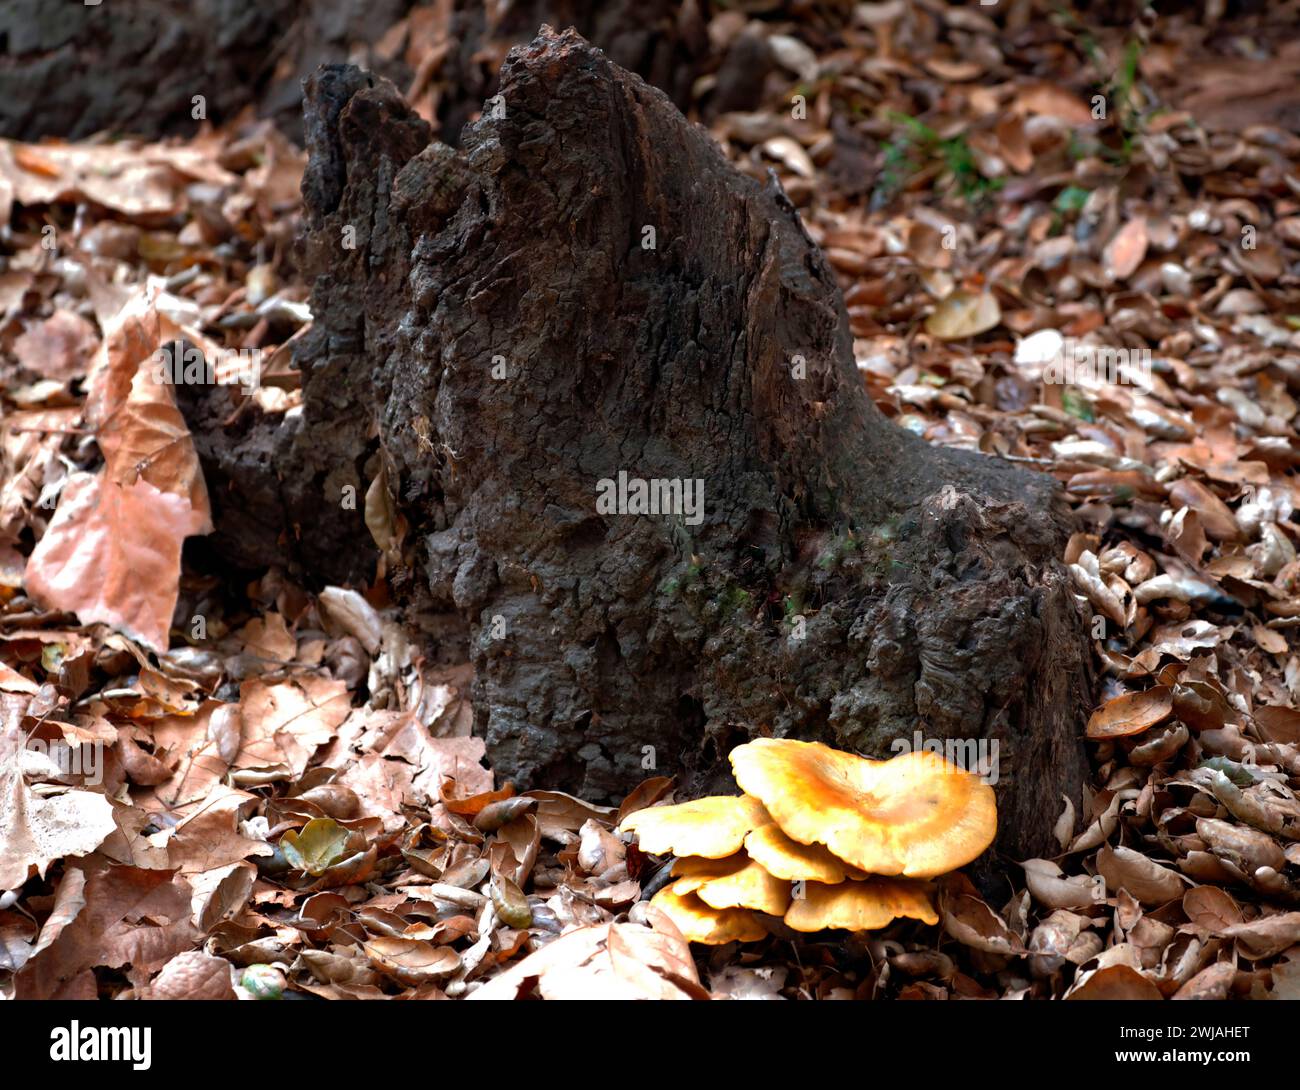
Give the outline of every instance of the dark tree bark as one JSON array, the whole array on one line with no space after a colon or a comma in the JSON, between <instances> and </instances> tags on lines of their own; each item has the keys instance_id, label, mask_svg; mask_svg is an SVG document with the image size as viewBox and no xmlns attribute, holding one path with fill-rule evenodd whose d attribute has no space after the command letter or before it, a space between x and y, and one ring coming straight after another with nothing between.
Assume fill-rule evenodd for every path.
<instances>
[{"instance_id":1,"label":"dark tree bark","mask_svg":"<svg viewBox=\"0 0 1300 1090\"><path fill-rule=\"evenodd\" d=\"M613 62L639 75L668 94L684 110L690 101L691 87L708 60L707 20L710 0L527 0L497 7L477 0L453 0L447 37L452 45L441 72L448 90L439 103L440 136L446 144L457 144L462 127L497 90L499 65L510 45L527 43L541 23L573 28L602 49ZM743 102L743 108L751 108L758 102L756 93Z\"/></svg>"},{"instance_id":2,"label":"dark tree bark","mask_svg":"<svg viewBox=\"0 0 1300 1090\"><path fill-rule=\"evenodd\" d=\"M322 64L347 60L354 50L373 45L395 23L419 4L418 0L133 0L129 3L82 4L81 0L11 0L0 7L0 136L29 140L51 135L74 140L103 130L149 136L196 131L192 96L203 95L207 119L226 122L251 104L298 142L302 137L301 83ZM495 90L499 62L511 44L528 41L541 22L575 26L617 62L666 90L680 106L689 102L691 86L708 61L707 0L518 0L509 4L488 4L480 0L452 0L436 6L440 20L429 31L449 45L438 78L446 87L438 105L443 139L455 144L462 125ZM384 62L383 74L404 86L415 75L399 58ZM757 88L752 82L732 94L732 108L752 108Z\"/></svg>"},{"instance_id":3,"label":"dark tree bark","mask_svg":"<svg viewBox=\"0 0 1300 1090\"><path fill-rule=\"evenodd\" d=\"M500 76L505 115L471 124L459 152L434 142L391 87L352 68L325 68L308 84L305 267L314 278L314 327L300 356L306 409L292 434L226 436L205 450L240 508L237 448L275 465L299 557L309 569L353 576L375 556L356 513L337 511L342 481L363 492L380 472L409 524L404 585L413 610L454 610L467 621L476 676L476 721L501 776L595 796L621 793L647 774L645 755L693 789L718 786L730 747L757 733L816 739L881 757L918 731L928 738L997 741L1002 847L1019 854L1044 850L1064 794L1077 802L1086 766L1080 738L1090 676L1080 614L1059 557L1068 527L1051 479L977 454L932 448L887 421L869 401L855 366L845 312L832 273L774 179L765 189L729 167L704 131L687 123L663 94L618 68L576 34L545 31L530 47L513 50ZM601 480L628 478L703 481L704 518L602 513L596 502Z\"/></svg>"}]
</instances>

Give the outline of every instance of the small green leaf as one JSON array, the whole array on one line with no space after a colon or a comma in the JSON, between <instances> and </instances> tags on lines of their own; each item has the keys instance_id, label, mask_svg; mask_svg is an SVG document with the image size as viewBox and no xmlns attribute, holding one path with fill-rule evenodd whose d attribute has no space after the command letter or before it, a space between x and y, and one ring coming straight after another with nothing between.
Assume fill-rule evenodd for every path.
<instances>
[{"instance_id":1,"label":"small green leaf","mask_svg":"<svg viewBox=\"0 0 1300 1090\"><path fill-rule=\"evenodd\" d=\"M1072 388L1066 388L1062 393L1062 405L1065 412L1087 422L1093 422L1095 417L1091 403L1082 395Z\"/></svg>"},{"instance_id":2,"label":"small green leaf","mask_svg":"<svg viewBox=\"0 0 1300 1090\"><path fill-rule=\"evenodd\" d=\"M532 911L526 897L515 882L503 875L495 875L490 883L490 895L498 917L510 927L518 929L525 929L531 926L533 921Z\"/></svg>"},{"instance_id":3,"label":"small green leaf","mask_svg":"<svg viewBox=\"0 0 1300 1090\"><path fill-rule=\"evenodd\" d=\"M1204 759L1198 767L1213 769L1222 773L1236 786L1244 788L1252 786L1259 779L1247 767L1226 757L1217 756Z\"/></svg>"},{"instance_id":4,"label":"small green leaf","mask_svg":"<svg viewBox=\"0 0 1300 1090\"><path fill-rule=\"evenodd\" d=\"M329 818L318 818L310 821L299 830L290 830L283 834L279 843L285 857L291 866L317 877L347 855L348 830Z\"/></svg>"},{"instance_id":5,"label":"small green leaf","mask_svg":"<svg viewBox=\"0 0 1300 1090\"><path fill-rule=\"evenodd\" d=\"M66 654L66 647L63 643L53 642L44 645L42 649L41 662L43 669L48 673L57 673Z\"/></svg>"},{"instance_id":6,"label":"small green leaf","mask_svg":"<svg viewBox=\"0 0 1300 1090\"><path fill-rule=\"evenodd\" d=\"M246 968L241 977L241 986L259 1000L282 1000L285 981L282 972L275 967L267 964L253 964Z\"/></svg>"},{"instance_id":7,"label":"small green leaf","mask_svg":"<svg viewBox=\"0 0 1300 1090\"><path fill-rule=\"evenodd\" d=\"M1066 214L1081 211L1090 195L1088 190L1077 186L1067 186L1058 195L1054 203L1054 208L1058 211Z\"/></svg>"}]
</instances>

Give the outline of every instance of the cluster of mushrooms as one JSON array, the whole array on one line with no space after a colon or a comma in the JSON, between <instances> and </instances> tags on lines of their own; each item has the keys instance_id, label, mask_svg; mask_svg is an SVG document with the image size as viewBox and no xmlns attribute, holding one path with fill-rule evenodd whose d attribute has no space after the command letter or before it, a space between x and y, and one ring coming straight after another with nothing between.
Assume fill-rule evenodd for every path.
<instances>
[{"instance_id":1,"label":"cluster of mushrooms","mask_svg":"<svg viewBox=\"0 0 1300 1090\"><path fill-rule=\"evenodd\" d=\"M978 777L930 752L915 752L876 762L817 743L761 738L738 747L729 755L741 796L715 796L637 811L621 822L620 831L636 833L641 851L654 855L674 855L673 882L651 898L692 942L713 945L762 939L770 933L763 917L780 917L791 930L808 933L824 930L873 931L902 916L932 924L938 921L925 881L971 862L987 848L997 834L994 791Z\"/></svg>"}]
</instances>

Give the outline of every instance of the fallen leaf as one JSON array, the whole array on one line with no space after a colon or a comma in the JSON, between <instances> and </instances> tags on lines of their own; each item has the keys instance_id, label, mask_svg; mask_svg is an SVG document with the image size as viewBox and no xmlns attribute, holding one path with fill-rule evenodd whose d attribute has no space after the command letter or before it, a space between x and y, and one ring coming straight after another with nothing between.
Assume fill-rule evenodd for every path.
<instances>
[{"instance_id":1,"label":"fallen leaf","mask_svg":"<svg viewBox=\"0 0 1300 1090\"><path fill-rule=\"evenodd\" d=\"M52 794L38 794L25 782L19 762L11 759L0 765L0 890L22 887L32 870L43 878L50 864L59 859L87 855L117 829L111 804L102 793L79 790L60 790Z\"/></svg>"},{"instance_id":2,"label":"fallen leaf","mask_svg":"<svg viewBox=\"0 0 1300 1090\"><path fill-rule=\"evenodd\" d=\"M196 950L181 952L169 960L142 994L147 999L234 1000L236 996L231 978L233 966L228 960L201 951Z\"/></svg>"},{"instance_id":3,"label":"fallen leaf","mask_svg":"<svg viewBox=\"0 0 1300 1090\"><path fill-rule=\"evenodd\" d=\"M1126 280L1138 269L1147 252L1149 240L1146 218L1138 217L1129 221L1119 229L1107 244L1102 256L1103 266L1111 280Z\"/></svg>"},{"instance_id":4,"label":"fallen leaf","mask_svg":"<svg viewBox=\"0 0 1300 1090\"><path fill-rule=\"evenodd\" d=\"M1188 886L1185 879L1176 872L1162 866L1144 855L1129 848L1106 846L1097 853L1097 868L1106 881L1109 890L1125 890L1144 905L1159 905L1180 898Z\"/></svg>"},{"instance_id":5,"label":"fallen leaf","mask_svg":"<svg viewBox=\"0 0 1300 1090\"><path fill-rule=\"evenodd\" d=\"M1093 712L1087 724L1086 737L1095 740L1123 737L1139 734L1164 721L1173 713L1173 692L1168 686L1156 686L1143 691L1123 694L1110 700Z\"/></svg>"},{"instance_id":6,"label":"fallen leaf","mask_svg":"<svg viewBox=\"0 0 1300 1090\"><path fill-rule=\"evenodd\" d=\"M29 595L49 609L73 611L83 623L103 622L160 653L168 649L170 627L179 592L181 546L192 525L193 513L187 499L162 492L141 477L125 487L101 475L78 473L68 479L53 519L28 559L24 580Z\"/></svg>"},{"instance_id":7,"label":"fallen leaf","mask_svg":"<svg viewBox=\"0 0 1300 1090\"><path fill-rule=\"evenodd\" d=\"M1154 983L1132 967L1120 964L1099 969L1087 977L1064 998L1072 1000L1162 1000L1163 995Z\"/></svg>"},{"instance_id":8,"label":"fallen leaf","mask_svg":"<svg viewBox=\"0 0 1300 1090\"><path fill-rule=\"evenodd\" d=\"M995 297L988 293L973 293L961 290L956 290L940 301L925 323L926 332L941 340L959 340L978 335L996 327L1001 320L1001 310Z\"/></svg>"}]
</instances>

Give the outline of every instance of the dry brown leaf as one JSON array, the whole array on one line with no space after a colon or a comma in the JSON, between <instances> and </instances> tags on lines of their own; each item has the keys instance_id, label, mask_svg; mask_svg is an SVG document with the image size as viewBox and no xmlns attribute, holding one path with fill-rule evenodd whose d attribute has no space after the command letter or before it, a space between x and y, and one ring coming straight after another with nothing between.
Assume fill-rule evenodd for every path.
<instances>
[{"instance_id":1,"label":"dry brown leaf","mask_svg":"<svg viewBox=\"0 0 1300 1090\"><path fill-rule=\"evenodd\" d=\"M1183 897L1183 909L1191 924L1213 934L1221 933L1223 929L1242 922L1242 912L1240 907L1228 893L1214 886L1203 885L1188 890Z\"/></svg>"},{"instance_id":2,"label":"dry brown leaf","mask_svg":"<svg viewBox=\"0 0 1300 1090\"><path fill-rule=\"evenodd\" d=\"M1094 119L1088 106L1069 91L1057 83L1039 82L1022 88L1017 93L1012 110L1018 114L1034 114L1057 118L1071 126L1090 126Z\"/></svg>"},{"instance_id":3,"label":"dry brown leaf","mask_svg":"<svg viewBox=\"0 0 1300 1090\"><path fill-rule=\"evenodd\" d=\"M86 374L99 341L95 328L83 318L69 310L59 309L47 318L30 326L14 341L13 350L20 365L44 378L63 383Z\"/></svg>"},{"instance_id":4,"label":"dry brown leaf","mask_svg":"<svg viewBox=\"0 0 1300 1090\"><path fill-rule=\"evenodd\" d=\"M186 499L159 491L142 478L125 487L102 476L74 473L65 487L53 519L28 560L24 579L28 593L46 608L74 611L83 623L103 622L158 652L167 650L169 631L178 596L181 546L192 525L193 511Z\"/></svg>"},{"instance_id":5,"label":"dry brown leaf","mask_svg":"<svg viewBox=\"0 0 1300 1090\"><path fill-rule=\"evenodd\" d=\"M38 793L25 782L20 763L11 757L0 764L0 890L22 886L32 871L43 877L51 863L60 859L85 855L93 851L117 829L111 804L103 794L90 791L61 789L54 793Z\"/></svg>"},{"instance_id":6,"label":"dry brown leaf","mask_svg":"<svg viewBox=\"0 0 1300 1090\"><path fill-rule=\"evenodd\" d=\"M1253 960L1260 960L1278 954L1300 942L1300 912L1294 911L1265 916L1249 922L1231 925L1222 929L1224 937L1235 939L1243 955Z\"/></svg>"},{"instance_id":7,"label":"dry brown leaf","mask_svg":"<svg viewBox=\"0 0 1300 1090\"><path fill-rule=\"evenodd\" d=\"M1093 881L1086 875L1065 876L1058 865L1047 859L1030 859L1023 863L1027 887L1036 900L1054 910L1074 908L1081 909L1091 908L1096 902Z\"/></svg>"},{"instance_id":8,"label":"dry brown leaf","mask_svg":"<svg viewBox=\"0 0 1300 1090\"><path fill-rule=\"evenodd\" d=\"M381 936L362 944L372 967L404 984L413 985L443 979L461 969L462 957L448 946L436 945L420 940Z\"/></svg>"},{"instance_id":9,"label":"dry brown leaf","mask_svg":"<svg viewBox=\"0 0 1300 1090\"><path fill-rule=\"evenodd\" d=\"M996 327L1001 320L1001 309L995 297L988 292L974 293L958 289L942 299L925 322L925 332L943 341L958 340L976 336Z\"/></svg>"},{"instance_id":10,"label":"dry brown leaf","mask_svg":"<svg viewBox=\"0 0 1300 1090\"><path fill-rule=\"evenodd\" d=\"M1144 905L1159 905L1180 898L1187 887L1186 880L1176 872L1162 866L1140 853L1128 848L1107 846L1100 849L1097 855L1097 869L1105 879L1110 891L1126 891Z\"/></svg>"},{"instance_id":11,"label":"dry brown leaf","mask_svg":"<svg viewBox=\"0 0 1300 1090\"><path fill-rule=\"evenodd\" d=\"M1156 686L1140 692L1123 694L1110 700L1093 712L1086 727L1086 737L1095 740L1123 737L1139 734L1162 722L1173 713L1173 692L1168 686Z\"/></svg>"},{"instance_id":12,"label":"dry brown leaf","mask_svg":"<svg viewBox=\"0 0 1300 1090\"><path fill-rule=\"evenodd\" d=\"M1184 477L1175 482L1170 489L1169 501L1174 508L1186 507L1196 512L1207 536L1216 541L1230 541L1238 539L1241 535L1235 516L1223 501L1199 481L1189 477Z\"/></svg>"},{"instance_id":13,"label":"dry brown leaf","mask_svg":"<svg viewBox=\"0 0 1300 1090\"><path fill-rule=\"evenodd\" d=\"M186 881L170 872L111 865L88 874L83 894L85 905L42 952L32 958L15 979L19 998L60 998L82 986L81 974L95 966L123 969L131 981L141 987L174 955L197 947L200 936L191 923L191 891Z\"/></svg>"},{"instance_id":14,"label":"dry brown leaf","mask_svg":"<svg viewBox=\"0 0 1300 1090\"><path fill-rule=\"evenodd\" d=\"M1074 1000L1160 1000L1164 997L1155 984L1135 969L1127 965L1119 964L1100 969L1089 975L1064 998Z\"/></svg>"},{"instance_id":15,"label":"dry brown leaf","mask_svg":"<svg viewBox=\"0 0 1300 1090\"><path fill-rule=\"evenodd\" d=\"M1179 988L1172 998L1176 1000L1224 1000L1228 998L1229 990L1236 975L1236 967L1229 962L1219 962L1202 970Z\"/></svg>"},{"instance_id":16,"label":"dry brown leaf","mask_svg":"<svg viewBox=\"0 0 1300 1090\"><path fill-rule=\"evenodd\" d=\"M1102 258L1104 268L1111 280L1126 280L1135 273L1145 257L1149 242L1147 223L1145 217L1135 217L1119 229L1106 245Z\"/></svg>"},{"instance_id":17,"label":"dry brown leaf","mask_svg":"<svg viewBox=\"0 0 1300 1090\"><path fill-rule=\"evenodd\" d=\"M351 711L350 696L344 682L307 674L287 682L269 683L256 679L244 683L240 692L241 747L231 764L237 769L282 770L292 779L301 776L316 749L330 741Z\"/></svg>"},{"instance_id":18,"label":"dry brown leaf","mask_svg":"<svg viewBox=\"0 0 1300 1090\"><path fill-rule=\"evenodd\" d=\"M170 959L151 983L141 994L144 999L234 1000L236 995L232 982L232 964L227 960L199 950L183 952Z\"/></svg>"},{"instance_id":19,"label":"dry brown leaf","mask_svg":"<svg viewBox=\"0 0 1300 1090\"><path fill-rule=\"evenodd\" d=\"M181 145L121 143L44 144L33 146L5 140L0 143L0 175L12 186L13 198L20 205L35 206L67 201L89 200L129 216L152 217L173 215L181 210L187 179L202 179L222 186L236 181L208 153Z\"/></svg>"},{"instance_id":20,"label":"dry brown leaf","mask_svg":"<svg viewBox=\"0 0 1300 1090\"><path fill-rule=\"evenodd\" d=\"M1023 942L989 906L971 893L947 893L940 898L940 911L944 928L950 936L966 946L993 954L1017 955L1025 952Z\"/></svg>"},{"instance_id":21,"label":"dry brown leaf","mask_svg":"<svg viewBox=\"0 0 1300 1090\"><path fill-rule=\"evenodd\" d=\"M176 406L171 383L158 381L156 352L174 343L180 330L157 310L155 297L142 291L126 304L107 331L88 380L87 419L96 430L97 441L105 459L105 473L119 484L128 485L141 477L159 490L185 499L192 512L189 534L205 534L211 530L211 516L204 479L187 425Z\"/></svg>"},{"instance_id":22,"label":"dry brown leaf","mask_svg":"<svg viewBox=\"0 0 1300 1090\"><path fill-rule=\"evenodd\" d=\"M535 990L545 999L688 999L705 997L688 945L680 935L631 923L615 923L576 928L543 947L474 992L469 998L484 1000L521 998Z\"/></svg>"}]
</instances>

